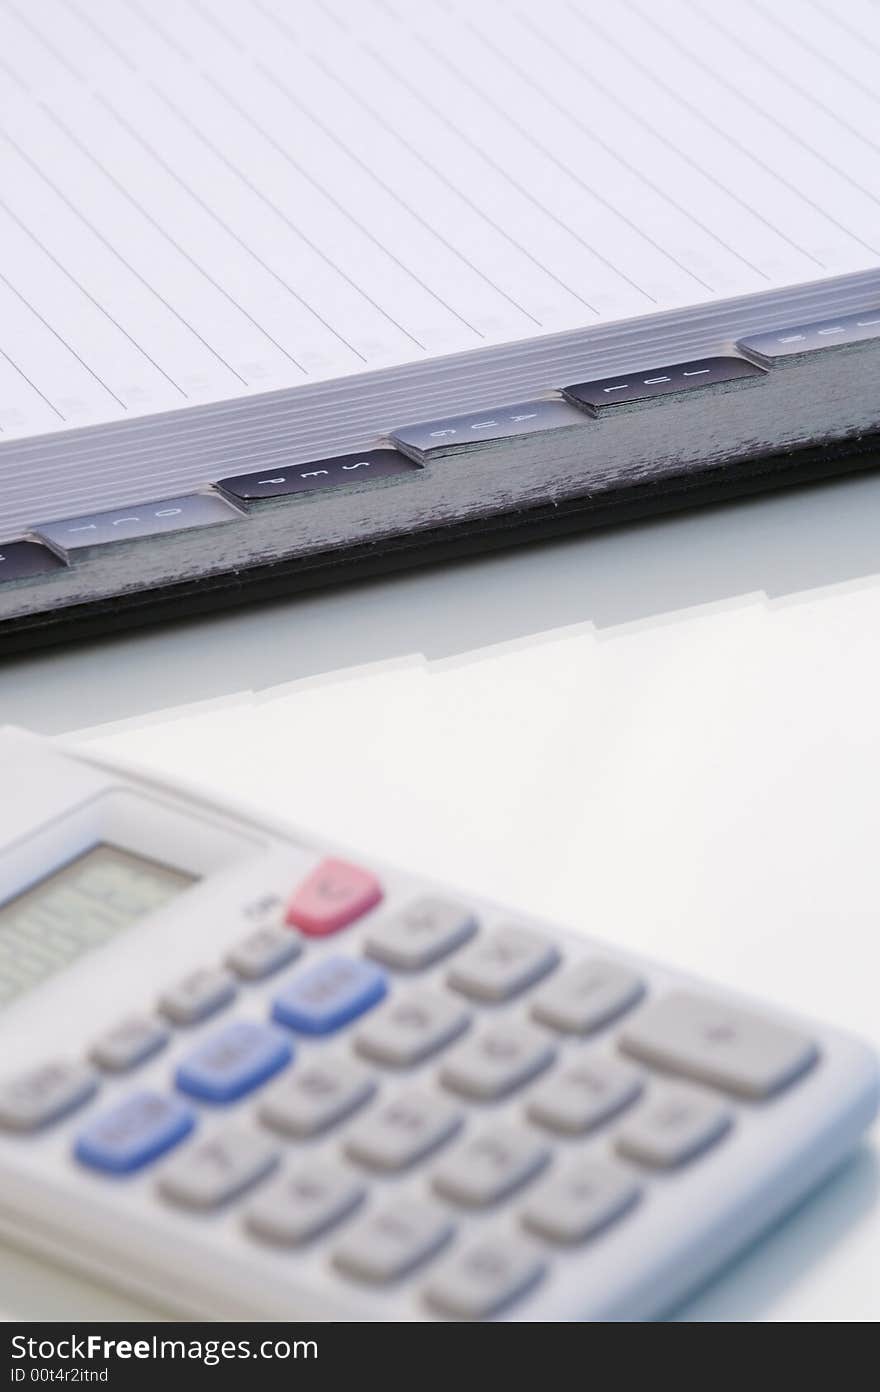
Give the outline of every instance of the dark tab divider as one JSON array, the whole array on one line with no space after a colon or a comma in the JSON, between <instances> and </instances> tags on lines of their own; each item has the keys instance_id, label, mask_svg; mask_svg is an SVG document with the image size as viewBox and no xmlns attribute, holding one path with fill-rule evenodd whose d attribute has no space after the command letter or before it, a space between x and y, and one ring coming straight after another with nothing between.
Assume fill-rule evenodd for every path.
<instances>
[{"instance_id":1,"label":"dark tab divider","mask_svg":"<svg viewBox=\"0 0 880 1392\"><path fill-rule=\"evenodd\" d=\"M0 583L47 574L62 568L65 564L46 546L33 541L21 540L8 543L0 543Z\"/></svg>"},{"instance_id":2,"label":"dark tab divider","mask_svg":"<svg viewBox=\"0 0 880 1392\"><path fill-rule=\"evenodd\" d=\"M641 401L697 388L703 388L744 378L765 376L763 369L743 358L731 356L716 356L614 376L564 387L563 394L569 400L595 414L601 414L621 404Z\"/></svg>"},{"instance_id":3,"label":"dark tab divider","mask_svg":"<svg viewBox=\"0 0 880 1392\"><path fill-rule=\"evenodd\" d=\"M347 454L289 466L225 478L216 485L236 500L247 501L293 495L333 486L418 471L422 467L393 448L367 449L359 454Z\"/></svg>"},{"instance_id":4,"label":"dark tab divider","mask_svg":"<svg viewBox=\"0 0 880 1392\"><path fill-rule=\"evenodd\" d=\"M805 353L869 340L880 337L880 306L875 309L783 328L742 338L737 342L737 348L771 365L779 361Z\"/></svg>"},{"instance_id":5,"label":"dark tab divider","mask_svg":"<svg viewBox=\"0 0 880 1392\"><path fill-rule=\"evenodd\" d=\"M151 538L162 534L243 520L243 514L215 492L204 492L152 501L117 509L37 525L33 530L66 553L137 539Z\"/></svg>"},{"instance_id":6,"label":"dark tab divider","mask_svg":"<svg viewBox=\"0 0 880 1392\"><path fill-rule=\"evenodd\" d=\"M525 434L536 434L550 430L586 424L582 412L557 397L539 399L499 408L487 408L479 412L409 424L395 429L391 437L404 449L426 456L465 449L475 449L485 444Z\"/></svg>"}]
</instances>

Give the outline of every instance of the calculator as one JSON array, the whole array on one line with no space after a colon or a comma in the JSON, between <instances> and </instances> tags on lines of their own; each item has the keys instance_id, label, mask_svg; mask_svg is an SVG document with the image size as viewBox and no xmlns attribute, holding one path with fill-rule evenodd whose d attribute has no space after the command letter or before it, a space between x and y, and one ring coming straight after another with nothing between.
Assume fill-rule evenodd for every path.
<instances>
[{"instance_id":1,"label":"calculator","mask_svg":"<svg viewBox=\"0 0 880 1392\"><path fill-rule=\"evenodd\" d=\"M620 951L614 945L357 855L243 809L11 729L0 738L6 796L0 806L0 1227L3 1238L145 1299L172 1315L219 1319L632 1321L660 1318L802 1198L852 1150L878 1109L878 1059L856 1038Z\"/></svg>"}]
</instances>

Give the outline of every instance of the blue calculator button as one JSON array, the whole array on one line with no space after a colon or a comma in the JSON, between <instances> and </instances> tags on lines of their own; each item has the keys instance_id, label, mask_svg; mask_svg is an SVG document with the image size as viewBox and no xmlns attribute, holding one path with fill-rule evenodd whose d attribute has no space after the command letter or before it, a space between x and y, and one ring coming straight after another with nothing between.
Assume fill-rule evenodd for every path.
<instances>
[{"instance_id":1,"label":"blue calculator button","mask_svg":"<svg viewBox=\"0 0 880 1392\"><path fill-rule=\"evenodd\" d=\"M335 1031L364 1012L384 997L387 987L385 972L369 961L331 955L310 969L300 973L274 1001L272 1013L275 1020L305 1034L322 1035Z\"/></svg>"},{"instance_id":2,"label":"blue calculator button","mask_svg":"<svg viewBox=\"0 0 880 1392\"><path fill-rule=\"evenodd\" d=\"M273 1028L256 1022L239 1020L222 1028L186 1056L177 1069L175 1082L181 1090L199 1099L217 1103L227 1103L242 1097L265 1081L290 1062L294 1052L286 1038Z\"/></svg>"},{"instance_id":3,"label":"blue calculator button","mask_svg":"<svg viewBox=\"0 0 880 1392\"><path fill-rule=\"evenodd\" d=\"M129 1096L122 1102L98 1116L79 1136L73 1152L79 1161L96 1169L115 1174L131 1173L157 1158L186 1137L195 1125L195 1115L191 1108L174 1097L150 1091L141 1091Z\"/></svg>"}]
</instances>

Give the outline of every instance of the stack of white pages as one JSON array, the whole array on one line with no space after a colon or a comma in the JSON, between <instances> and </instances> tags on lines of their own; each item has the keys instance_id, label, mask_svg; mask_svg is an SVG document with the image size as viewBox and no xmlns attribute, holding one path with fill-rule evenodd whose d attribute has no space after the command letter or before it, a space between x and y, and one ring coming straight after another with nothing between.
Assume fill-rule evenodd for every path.
<instances>
[{"instance_id":1,"label":"stack of white pages","mask_svg":"<svg viewBox=\"0 0 880 1392\"><path fill-rule=\"evenodd\" d=\"M880 416L880 7L871 0L742 0L732 8L704 1L517 0L89 0L7 0L0 25L0 647L42 641L76 622L130 622L202 590L221 605L269 577L294 588L312 563L476 530L546 509L661 506L785 481L869 464Z\"/></svg>"}]
</instances>

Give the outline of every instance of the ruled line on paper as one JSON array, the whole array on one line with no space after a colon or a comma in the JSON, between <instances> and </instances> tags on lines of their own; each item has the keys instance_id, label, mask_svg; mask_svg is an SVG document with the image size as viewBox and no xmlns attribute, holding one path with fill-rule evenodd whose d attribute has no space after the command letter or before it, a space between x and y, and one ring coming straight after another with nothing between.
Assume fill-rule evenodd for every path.
<instances>
[{"instance_id":1,"label":"ruled line on paper","mask_svg":"<svg viewBox=\"0 0 880 1392\"><path fill-rule=\"evenodd\" d=\"M60 410L40 388L24 371L2 347L0 347L0 355L38 396L39 396L58 419L64 422L65 418Z\"/></svg>"},{"instance_id":2,"label":"ruled line on paper","mask_svg":"<svg viewBox=\"0 0 880 1392\"><path fill-rule=\"evenodd\" d=\"M176 240L133 196L93 153L45 103L40 102L46 114L63 134L95 167L120 194L196 271L227 299L246 319L251 317L208 272L191 256L181 246ZM214 357L245 386L247 381L228 360L189 322L172 309L172 313L184 323L190 331ZM167 300L160 296L164 303L171 308ZM154 293L159 293L151 285Z\"/></svg>"},{"instance_id":3,"label":"ruled line on paper","mask_svg":"<svg viewBox=\"0 0 880 1392\"><path fill-rule=\"evenodd\" d=\"M257 63L258 68L286 99L320 129L325 135L399 206L475 274L480 274L479 270L404 199L401 194L379 178L339 136L323 123L316 113L303 105L273 71L262 62ZM430 294L463 324L481 337L480 331L431 287L407 267L403 268ZM510 300L513 305L532 318L516 301ZM487 284L496 289L492 282L487 280ZM376 240L370 233L371 240ZM402 265L395 256L395 261Z\"/></svg>"},{"instance_id":4,"label":"ruled line on paper","mask_svg":"<svg viewBox=\"0 0 880 1392\"><path fill-rule=\"evenodd\" d=\"M672 99L680 104L724 141L732 146L835 227L870 252L877 254L877 249L851 228L833 216L828 210L827 206L810 197L796 184L787 178L774 166L763 159L722 125L709 117L703 109L691 102L672 86L659 77L656 71L636 58L623 47L617 45L623 56L645 77ZM679 43L678 50L741 101L741 94L735 86L727 83L710 69L706 69L686 46ZM591 16L589 22L610 46L615 46L613 40ZM672 43L670 35L640 13L640 17L664 39ZM572 7L575 14L583 20L583 15Z\"/></svg>"},{"instance_id":5,"label":"ruled line on paper","mask_svg":"<svg viewBox=\"0 0 880 1392\"><path fill-rule=\"evenodd\" d=\"M573 169L568 161L563 160L508 115L518 132L531 141L545 158L552 159L567 176L571 178L592 197L598 199L609 211L686 275L711 292L713 287L649 234L609 199L603 197ZM500 47L492 48L487 36L468 18L465 23L468 30L498 60L508 67L520 81L530 86L545 100L597 144L609 152L611 148L585 124L560 105L555 98ZM620 154L612 151L613 157L646 187L680 211L679 207L670 197ZM755 265L740 257L750 269L768 279Z\"/></svg>"},{"instance_id":6,"label":"ruled line on paper","mask_svg":"<svg viewBox=\"0 0 880 1392\"><path fill-rule=\"evenodd\" d=\"M97 98L113 117L176 182L196 202L270 275L290 293L308 312L312 314L352 352L362 361L366 362L364 355L310 305L308 301L285 280L236 233L223 218L191 189L162 158L158 151L98 92ZM166 103L179 119L220 159L260 197L264 197L255 187L191 121L152 83L157 96ZM308 375L307 369L291 354L217 281L208 276L212 284L217 289L303 374ZM203 267L199 266L140 204L135 204L140 212L184 255L194 264L201 274L207 275ZM95 25L90 25L94 33L118 55L122 52L109 38L104 30ZM424 345L388 315L391 322L419 348L423 349ZM298 236L303 235L270 200L265 200ZM154 29L161 34L164 40L170 43L168 36L155 22L149 21ZM148 22L147 18L140 7L133 5L141 18ZM322 255L320 249L309 243L318 255ZM106 177L111 177L106 169L99 165ZM184 57L188 56L181 48L175 48ZM354 288L363 294L363 290L350 281ZM377 309L384 313L381 307L371 300ZM90 158L95 159L91 152L86 151ZM334 266L340 274L344 273ZM327 257L328 264L333 264Z\"/></svg>"},{"instance_id":7,"label":"ruled line on paper","mask_svg":"<svg viewBox=\"0 0 880 1392\"><path fill-rule=\"evenodd\" d=\"M310 184L329 202L355 227L378 248L382 255L393 261L396 266L428 295L432 296L443 308L468 329L482 337L477 328L455 309L424 280L420 277L404 262L390 251L369 227L355 216L355 214L321 184L292 156L290 150L285 149L270 132L235 100L233 95L211 77L206 77L206 81L230 103L242 118L266 140L291 167L295 169L301 178ZM419 348L426 347L410 331L389 316L393 324L417 344ZM376 309L382 309L381 305L376 305ZM382 312L387 313L383 308Z\"/></svg>"},{"instance_id":8,"label":"ruled line on paper","mask_svg":"<svg viewBox=\"0 0 880 1392\"><path fill-rule=\"evenodd\" d=\"M439 234L436 228L403 199L399 192L380 179L315 112L307 107L271 68L258 60L256 66L288 101L312 122L370 177L401 207L475 274L482 275L488 284L524 314L539 328L541 323L527 309L488 278L454 246ZM377 246L423 289L464 325L482 338L482 332L405 263L395 255L321 183L313 178L268 131L237 103L233 103L248 122L294 167ZM215 16L210 17L197 0L190 0L192 8L202 15L239 51L242 47L236 35L225 25L220 25ZM298 37L287 22L258 0L251 0L255 7L293 41L297 43ZM485 212L469 204L514 246L520 246L503 228L486 217ZM316 55L311 55L331 80L338 81ZM221 91L232 102L232 96L209 76L207 81ZM364 103L372 116L381 122L379 115ZM466 201L460 191L454 190L456 196ZM535 266L541 266L537 259L533 257Z\"/></svg>"},{"instance_id":9,"label":"ruled line on paper","mask_svg":"<svg viewBox=\"0 0 880 1392\"><path fill-rule=\"evenodd\" d=\"M72 0L60 0L63 6L76 17L83 26L91 30L103 43L109 47L117 58L132 72L138 72L137 65L121 45L116 44L88 13Z\"/></svg>"},{"instance_id":10,"label":"ruled line on paper","mask_svg":"<svg viewBox=\"0 0 880 1392\"><path fill-rule=\"evenodd\" d=\"M603 98L641 126L651 138L665 145L727 196L735 201L753 216L757 217L773 232L819 267L823 267L822 261L789 237L771 222L759 214L744 200L731 191L724 183L665 137L661 131L623 101L620 95L600 80L547 35L542 35L531 20L518 11L513 12L518 22L530 32L534 38L550 47L562 61L576 71L581 79L590 83L602 94ZM660 193L668 202L733 256L769 280L769 276L705 223L698 218L692 209L672 198L669 193L648 179L640 171L640 176L653 191ZM603 141L602 146L611 152L612 148ZM577 122L580 128L584 128L582 122ZM627 162L628 169L634 167Z\"/></svg>"},{"instance_id":11,"label":"ruled line on paper","mask_svg":"<svg viewBox=\"0 0 880 1392\"><path fill-rule=\"evenodd\" d=\"M454 196L462 200L488 224L536 266L542 274L551 278L568 294L573 296L594 314L598 314L598 310L544 265L541 261L471 199L462 193L436 165L427 160L377 113L363 101L361 96L360 101L379 123L396 135L410 152L423 163ZM498 173L507 179L509 175L497 165L453 122L442 114L437 107L426 100L402 74L390 68L386 61L368 45L364 43L364 51L408 91L418 96L422 103L437 119L441 121L493 168ZM339 81L322 63L322 68L332 80Z\"/></svg>"},{"instance_id":12,"label":"ruled line on paper","mask_svg":"<svg viewBox=\"0 0 880 1392\"><path fill-rule=\"evenodd\" d=\"M827 21L844 31L858 43L880 57L880 43L873 43L870 37L850 24L838 13L830 10L824 5L819 4L816 0L803 0L807 5Z\"/></svg>"},{"instance_id":13,"label":"ruled line on paper","mask_svg":"<svg viewBox=\"0 0 880 1392\"><path fill-rule=\"evenodd\" d=\"M481 97L484 102L498 112L516 131L518 135L537 144L530 135L528 131L488 98L483 92L461 74L444 55L439 52L421 37L417 36L419 42L434 59L448 70L457 80ZM617 266L571 226L562 224L567 231L610 270L651 303L657 303L656 298L640 284ZM539 147L565 174L571 173L555 155L543 148ZM598 196L587 185L583 185L586 191L607 207L611 207L606 200ZM511 181L524 193L522 186L508 174Z\"/></svg>"},{"instance_id":14,"label":"ruled line on paper","mask_svg":"<svg viewBox=\"0 0 880 1392\"><path fill-rule=\"evenodd\" d=\"M472 349L515 344L525 360L533 335L581 330L665 311L706 313L714 302L872 268L880 186L880 136L868 118L877 105L868 55L880 54L880 12L862 5L833 15L828 0L810 0L797 9L747 0L734 19L710 4L671 0L663 7L543 0L539 10L489 1L312 0L296 9L269 0L0 0L8 31L0 58L4 118L0 215L8 243L0 278L10 323L1 325L0 431L15 436L209 402L424 362Z\"/></svg>"},{"instance_id":15,"label":"ruled line on paper","mask_svg":"<svg viewBox=\"0 0 880 1392\"><path fill-rule=\"evenodd\" d=\"M429 169L456 197L461 198L485 221L514 246L519 246L508 233L486 215L485 211L463 196L434 165L424 158L399 131L390 125L363 96L359 91L348 93L385 129ZM534 324L540 328L540 321L519 302L489 277L446 238L441 236L434 225L423 218L389 186L383 183L382 187L438 240L497 293L501 295ZM272 69L261 63L260 68L279 90L311 119L319 122ZM313 52L309 55L329 80L344 86L339 78L319 55ZM290 36L289 26L266 5L258 5L261 11ZM350 157L358 158L334 135L333 138Z\"/></svg>"},{"instance_id":16,"label":"ruled line on paper","mask_svg":"<svg viewBox=\"0 0 880 1392\"><path fill-rule=\"evenodd\" d=\"M213 284L214 290L218 290L223 294L227 294L209 275L205 269L201 266L178 245L171 236L170 232L164 231L164 228L144 209L138 203L116 177L107 170L100 161L72 132L56 114L41 101L40 104L46 112L46 116L50 118L57 127L78 150L102 173L104 178L120 193L123 198L140 212L143 218L150 224L150 227L155 227L157 232L164 237L177 252L187 260L196 271L208 281ZM199 331L196 327L181 315L166 298L157 291L155 285L150 284L150 281L145 278L122 256L116 251L117 258L121 260L132 274L144 285L158 297L163 304L181 323L185 325L191 334L201 342L203 348L206 348L218 361L241 382L242 386L246 386L246 381L230 362L228 362L221 352L210 343ZM91 227L92 232L97 230L83 217L81 211L70 199L64 198L64 201L70 209L85 221L87 226ZM62 196L56 184L55 184L46 177L45 171L40 170L47 183L58 195ZM110 242L105 238L101 238L105 246L110 246ZM15 146L20 156L23 152L21 146ZM235 308L240 308L236 304Z\"/></svg>"},{"instance_id":17,"label":"ruled line on paper","mask_svg":"<svg viewBox=\"0 0 880 1392\"><path fill-rule=\"evenodd\" d=\"M588 74L582 65L570 59L580 72L597 86L605 99L610 100L682 160L687 163L716 187L790 246L824 270L824 263L817 257L716 176L686 150L668 139L656 125L652 126L630 105L624 103L620 95L598 81L594 74ZM677 92L667 84L660 83L654 76L654 83L672 99L677 101L717 134L722 135L738 149L745 152L742 144L731 140L721 128L706 119L705 114L692 103L684 101ZM592 16L588 26L610 48L615 49L631 62L635 61ZM568 10L579 23L587 25L582 12L573 4L568 4ZM652 76L648 69L639 64L639 68L647 78Z\"/></svg>"},{"instance_id":18,"label":"ruled line on paper","mask_svg":"<svg viewBox=\"0 0 880 1392\"><path fill-rule=\"evenodd\" d=\"M160 166L191 199L195 202L255 261L309 312L315 315L332 332L337 332L322 319L308 302L238 235L231 226L184 181L146 138L131 125L106 98L99 96L98 100L120 125ZM211 281L289 361L303 373L307 373L307 369L291 354L233 297L210 277ZM202 139L208 148L215 149L165 96L159 89L155 89L158 97L166 103L176 116ZM357 354L357 350L341 336L337 335L347 348Z\"/></svg>"},{"instance_id":19,"label":"ruled line on paper","mask_svg":"<svg viewBox=\"0 0 880 1392\"><path fill-rule=\"evenodd\" d=\"M209 76L205 80L236 112L243 120L274 148L285 161L290 164L303 179L310 184L386 256L417 284L434 298L466 327L479 334L477 329L439 297L398 258L391 255L378 238L304 169L298 161L251 115L235 99L220 83ZM360 294L418 347L424 349L425 345L390 313L387 308L366 294L364 289L318 247L261 191L253 189L298 235Z\"/></svg>"},{"instance_id":20,"label":"ruled line on paper","mask_svg":"<svg viewBox=\"0 0 880 1392\"><path fill-rule=\"evenodd\" d=\"M826 51L816 47L774 13L752 0L748 0L750 7L770 25L779 29L791 40L822 64L836 72L855 88L863 92L873 102L877 103L877 90L869 87L848 68L834 61ZM863 131L842 120L840 114L819 99L813 91L805 91L801 84L795 84L788 74L786 81L794 88L834 119L841 122L857 138L863 140L875 150L880 150L880 145L868 138ZM773 71L775 76L781 76L774 65ZM761 55L763 63L768 66L765 56ZM753 52L749 56L758 57Z\"/></svg>"},{"instance_id":21,"label":"ruled line on paper","mask_svg":"<svg viewBox=\"0 0 880 1392\"><path fill-rule=\"evenodd\" d=\"M736 47L740 48L749 58L770 73L774 79L789 88L827 116L851 135L876 152L880 152L880 146L855 125L843 118L835 108L822 101L814 92L797 82L752 45L746 45L739 36L732 34L728 28L700 10L698 15ZM782 130L811 154L874 201L880 203L880 198L864 185L833 163L784 123L774 117ZM855 88L860 85L849 78ZM798 42L796 34L791 37Z\"/></svg>"},{"instance_id":22,"label":"ruled line on paper","mask_svg":"<svg viewBox=\"0 0 880 1392\"><path fill-rule=\"evenodd\" d=\"M93 296L73 274L49 249L37 236L32 229L24 223L1 197L0 206L6 214L39 249L78 290L165 379L180 395L186 395L182 388L161 366L107 309L98 299Z\"/></svg>"},{"instance_id":23,"label":"ruled line on paper","mask_svg":"<svg viewBox=\"0 0 880 1392\"><path fill-rule=\"evenodd\" d=\"M28 31L37 42L41 44L68 73L77 80L85 84L87 80L86 76L72 64L68 56L49 40L40 31L21 11L11 0L5 0L5 8L13 15L20 25Z\"/></svg>"},{"instance_id":24,"label":"ruled line on paper","mask_svg":"<svg viewBox=\"0 0 880 1392\"><path fill-rule=\"evenodd\" d=\"M856 180L838 165L830 161L797 131L764 106L753 101L751 105L790 139L832 172L848 182L861 193L880 204L880 197ZM743 41L705 11L698 10L699 17L721 34L724 39L743 51L748 57L771 72L774 77L804 95L797 85L774 65L770 65L764 56ZM745 100L737 87L689 49L685 49L677 35L674 40L701 70L740 99ZM668 31L654 19L650 19L630 0L624 0L640 18L668 38L672 37ZM831 111L810 95L813 104L828 111L829 115L852 133L857 133Z\"/></svg>"},{"instance_id":25,"label":"ruled line on paper","mask_svg":"<svg viewBox=\"0 0 880 1392\"><path fill-rule=\"evenodd\" d=\"M160 88L154 86L157 95L175 115L204 145L223 164L301 240L357 292L364 299L419 348L424 348L423 344L405 329L312 242L267 195L261 192L242 170L197 126L186 115ZM323 316L297 291L282 279L235 234L231 233L251 255L255 257L326 329L365 363L367 358L332 323Z\"/></svg>"},{"instance_id":26,"label":"ruled line on paper","mask_svg":"<svg viewBox=\"0 0 880 1392\"><path fill-rule=\"evenodd\" d=\"M76 360L93 379L123 410L127 409L126 404L63 336L36 308L7 277L0 269L0 281L20 302L33 315L43 324L48 331Z\"/></svg>"}]
</instances>

